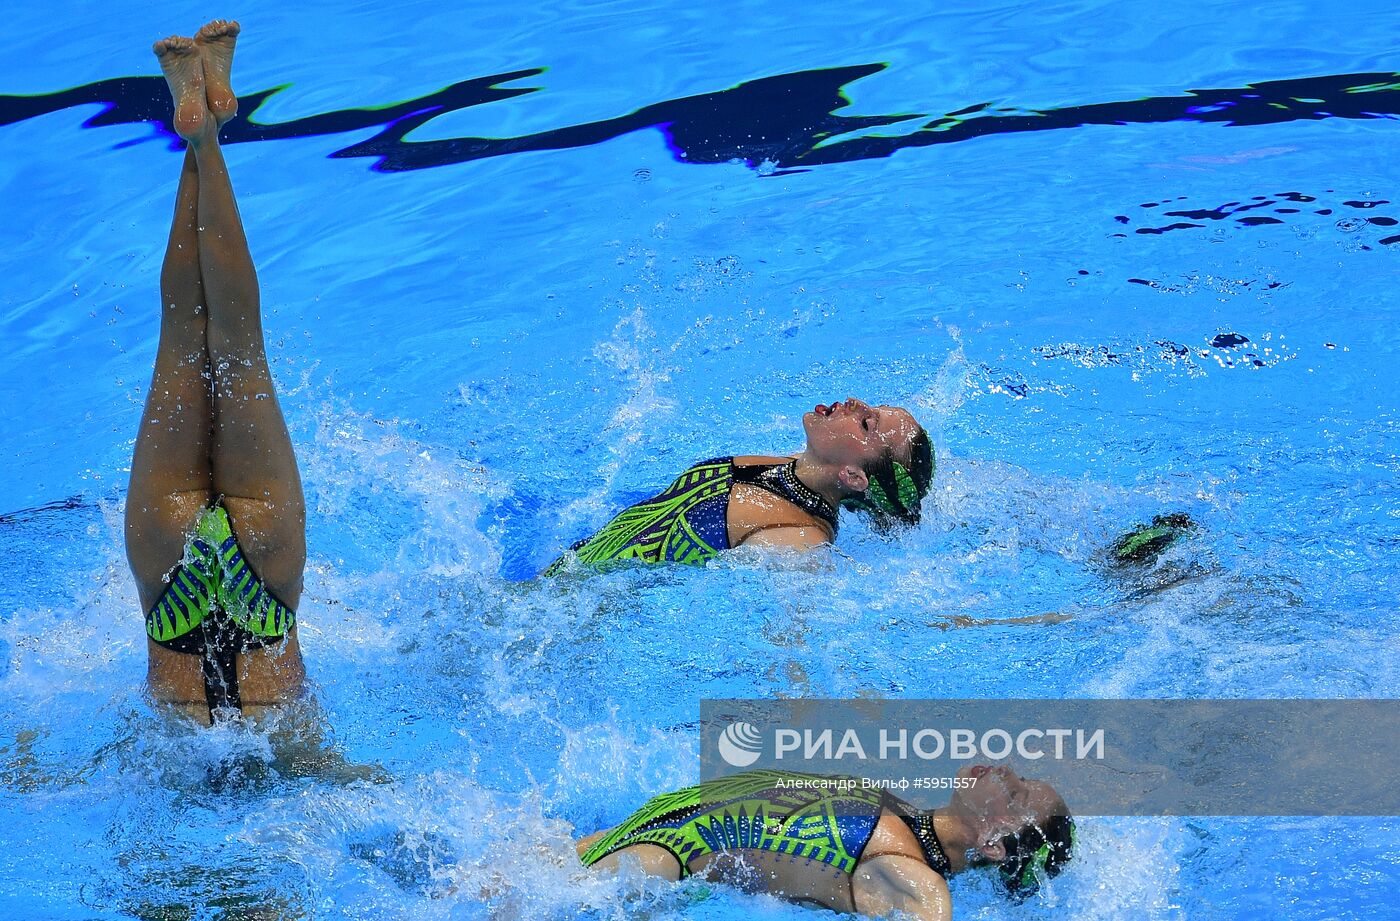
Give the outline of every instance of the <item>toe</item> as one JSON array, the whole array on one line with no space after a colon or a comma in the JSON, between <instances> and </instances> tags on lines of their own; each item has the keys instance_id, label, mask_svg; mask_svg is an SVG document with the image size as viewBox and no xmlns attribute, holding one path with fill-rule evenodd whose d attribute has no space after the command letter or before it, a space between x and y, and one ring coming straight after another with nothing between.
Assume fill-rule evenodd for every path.
<instances>
[{"instance_id":1,"label":"toe","mask_svg":"<svg viewBox=\"0 0 1400 921\"><path fill-rule=\"evenodd\" d=\"M198 31L198 37L207 41L211 41L221 38L233 38L239 34L240 28L236 21L217 19L206 24Z\"/></svg>"}]
</instances>

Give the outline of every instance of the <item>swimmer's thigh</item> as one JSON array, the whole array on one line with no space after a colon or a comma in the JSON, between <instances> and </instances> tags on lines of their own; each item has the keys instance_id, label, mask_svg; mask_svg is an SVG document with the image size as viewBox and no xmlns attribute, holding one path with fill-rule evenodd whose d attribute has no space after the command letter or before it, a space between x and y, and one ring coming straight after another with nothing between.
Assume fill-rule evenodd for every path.
<instances>
[{"instance_id":1,"label":"swimmer's thigh","mask_svg":"<svg viewBox=\"0 0 1400 921\"><path fill-rule=\"evenodd\" d=\"M619 868L621 862L625 857L639 864L644 873L674 882L679 880L681 875L681 866L679 860L669 851L659 845L643 843L629 846L612 853L593 864L591 867L615 874Z\"/></svg>"}]
</instances>

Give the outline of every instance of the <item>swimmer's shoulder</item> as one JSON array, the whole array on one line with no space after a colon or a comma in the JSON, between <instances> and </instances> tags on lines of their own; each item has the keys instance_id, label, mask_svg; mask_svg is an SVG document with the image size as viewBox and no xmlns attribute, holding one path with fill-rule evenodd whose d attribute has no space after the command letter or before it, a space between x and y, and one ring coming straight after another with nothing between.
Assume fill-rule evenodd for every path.
<instances>
[{"instance_id":1,"label":"swimmer's shoulder","mask_svg":"<svg viewBox=\"0 0 1400 921\"><path fill-rule=\"evenodd\" d=\"M892 910L900 910L913 917L930 921L948 921L952 913L952 900L945 878L927 863L915 837L903 820L886 808L882 814L854 869L852 876L852 899L857 909L864 914L883 915Z\"/></svg>"},{"instance_id":2,"label":"swimmer's shoulder","mask_svg":"<svg viewBox=\"0 0 1400 921\"><path fill-rule=\"evenodd\" d=\"M768 466L785 464L795 460L795 456L765 455L737 455L732 457L732 463L736 466Z\"/></svg>"},{"instance_id":3,"label":"swimmer's shoulder","mask_svg":"<svg viewBox=\"0 0 1400 921\"><path fill-rule=\"evenodd\" d=\"M766 546L808 549L831 543L835 536L828 524L790 501L767 490L748 483L736 482L731 489L727 518L730 546ZM731 458L736 467L767 467L784 465L795 460L792 456L766 455L742 455Z\"/></svg>"},{"instance_id":4,"label":"swimmer's shoulder","mask_svg":"<svg viewBox=\"0 0 1400 921\"><path fill-rule=\"evenodd\" d=\"M907 823L888 808L884 808L861 855L861 861L883 855L890 855L914 858L927 865L920 844Z\"/></svg>"}]
</instances>

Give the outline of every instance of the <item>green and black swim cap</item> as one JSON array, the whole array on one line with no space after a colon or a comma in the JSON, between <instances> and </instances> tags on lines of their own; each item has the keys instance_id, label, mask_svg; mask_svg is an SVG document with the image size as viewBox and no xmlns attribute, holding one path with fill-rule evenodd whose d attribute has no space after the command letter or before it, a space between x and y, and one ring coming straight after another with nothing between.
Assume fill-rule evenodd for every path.
<instances>
[{"instance_id":1,"label":"green and black swim cap","mask_svg":"<svg viewBox=\"0 0 1400 921\"><path fill-rule=\"evenodd\" d=\"M1004 837L1002 843L1006 851L1006 856L999 866L1000 877L1008 892L1017 899L1026 898L1038 890L1043 880L1057 876L1071 858L1075 835L1073 819L1067 815L1053 815L1041 826L1032 823L1017 834Z\"/></svg>"},{"instance_id":2,"label":"green and black swim cap","mask_svg":"<svg viewBox=\"0 0 1400 921\"><path fill-rule=\"evenodd\" d=\"M1160 553L1190 534L1198 526L1187 513L1173 513L1154 516L1150 524L1137 524L1132 531L1119 537L1112 546L1113 560L1118 563L1142 563L1154 561Z\"/></svg>"},{"instance_id":3,"label":"green and black swim cap","mask_svg":"<svg viewBox=\"0 0 1400 921\"><path fill-rule=\"evenodd\" d=\"M935 470L935 459L927 432L921 429L911 442L911 460L907 466L895 460L887 454L877 466L867 472L869 484L864 494L846 499L843 503L846 507L868 511L876 516L877 520L887 523L895 521L916 526L920 520L920 505L930 488Z\"/></svg>"}]
</instances>

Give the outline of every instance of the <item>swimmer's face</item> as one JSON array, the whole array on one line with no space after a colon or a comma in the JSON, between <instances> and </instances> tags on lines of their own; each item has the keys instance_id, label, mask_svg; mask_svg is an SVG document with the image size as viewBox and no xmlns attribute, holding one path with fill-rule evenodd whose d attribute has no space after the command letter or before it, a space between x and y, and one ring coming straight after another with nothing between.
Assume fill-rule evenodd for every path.
<instances>
[{"instance_id":1,"label":"swimmer's face","mask_svg":"<svg viewBox=\"0 0 1400 921\"><path fill-rule=\"evenodd\" d=\"M911 463L913 438L922 430L910 412L904 408L884 405L873 407L853 397L837 403L820 404L802 416L808 452L821 462L865 472L872 468L888 453L896 461L906 466ZM866 487L862 484L851 487L861 491Z\"/></svg>"},{"instance_id":2,"label":"swimmer's face","mask_svg":"<svg viewBox=\"0 0 1400 921\"><path fill-rule=\"evenodd\" d=\"M1068 815L1068 809L1062 798L1048 783L1025 779L1005 766L969 765L959 770L958 777L975 781L972 786L955 789L951 806L971 821L980 843L999 849L999 840L1005 835L1014 835L1030 824L1043 825L1052 815ZM1000 860L1001 854L987 853L988 857Z\"/></svg>"}]
</instances>

